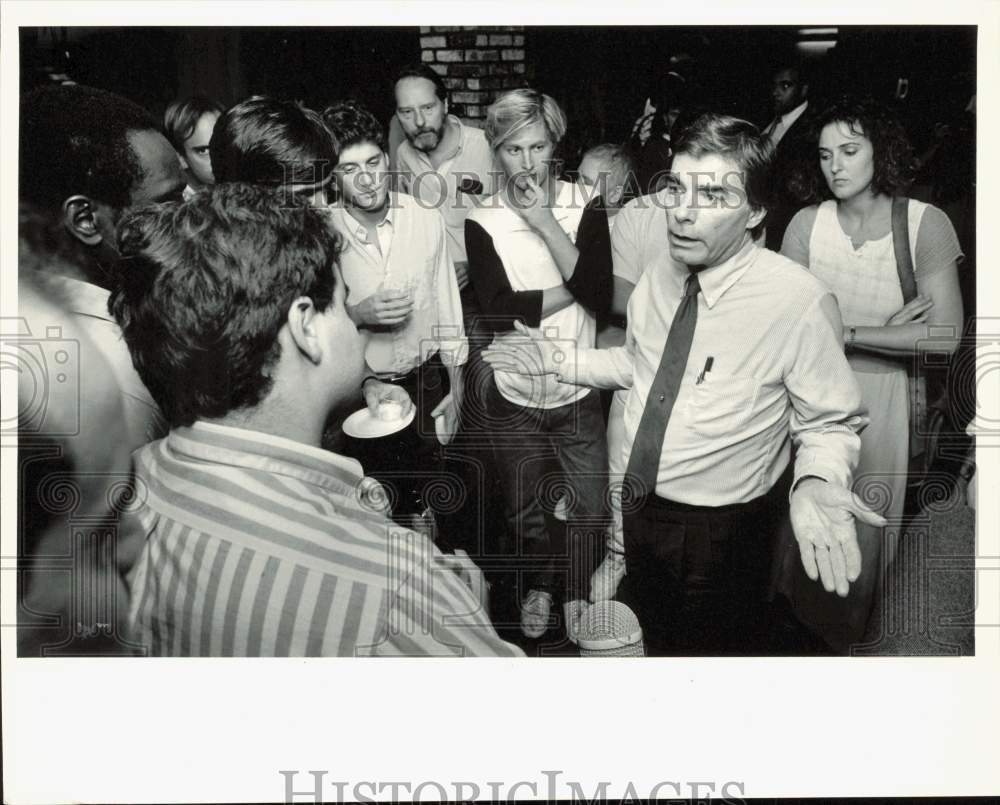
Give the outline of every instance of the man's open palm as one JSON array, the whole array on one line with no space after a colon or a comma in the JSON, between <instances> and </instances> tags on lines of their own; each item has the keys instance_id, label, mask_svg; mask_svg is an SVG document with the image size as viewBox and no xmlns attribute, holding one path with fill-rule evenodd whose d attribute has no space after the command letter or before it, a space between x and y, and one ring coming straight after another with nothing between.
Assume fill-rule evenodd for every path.
<instances>
[{"instance_id":1,"label":"man's open palm","mask_svg":"<svg viewBox=\"0 0 1000 805\"><path fill-rule=\"evenodd\" d=\"M809 578L814 580L820 579L825 589L846 598L850 583L857 579L861 570L861 554L857 538L855 518L871 525L880 527L886 525L886 519L863 504L859 498L845 487L815 478L806 478L799 483L791 497L790 515L794 535L799 545L802 563Z\"/></svg>"}]
</instances>

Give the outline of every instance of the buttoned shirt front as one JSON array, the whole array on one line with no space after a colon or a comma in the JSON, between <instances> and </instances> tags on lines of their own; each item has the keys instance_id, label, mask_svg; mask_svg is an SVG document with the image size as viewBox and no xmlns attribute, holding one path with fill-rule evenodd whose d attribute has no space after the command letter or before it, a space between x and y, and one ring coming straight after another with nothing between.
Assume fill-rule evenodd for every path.
<instances>
[{"instance_id":1,"label":"buttoned shirt front","mask_svg":"<svg viewBox=\"0 0 1000 805\"><path fill-rule=\"evenodd\" d=\"M408 140L401 143L396 154L396 164L399 190L420 199L423 205L440 211L446 223L450 257L453 262L466 262L467 258L464 237L464 222L479 197L491 196L498 188L498 174L494 171L493 154L481 129L463 125L455 115L449 115L448 120L458 127L459 136L455 151L434 168L427 153L414 148ZM469 184L462 188L467 179L482 185L478 193L468 192Z\"/></svg>"},{"instance_id":2,"label":"buttoned shirt front","mask_svg":"<svg viewBox=\"0 0 1000 805\"><path fill-rule=\"evenodd\" d=\"M382 262L389 253L394 233L393 222L393 210L390 205L384 218L376 226L376 242L371 241L368 229L361 223L354 219L344 221L345 226L353 225L352 233L357 243L365 249L373 259Z\"/></svg>"},{"instance_id":3,"label":"buttoned shirt front","mask_svg":"<svg viewBox=\"0 0 1000 805\"><path fill-rule=\"evenodd\" d=\"M797 445L795 479L811 474L848 486L861 443L857 434L867 422L858 386L843 354L838 311L833 297L810 275L794 263L747 240L738 253L720 265L699 272L698 323L681 384L665 434L656 485L657 496L692 505L717 506L747 502L767 492L789 464L790 443ZM581 350L561 370L562 380L607 388L630 388L625 407L621 466L626 466L651 385L659 366L672 320L682 298L687 268L665 253L655 255L655 263L645 268L629 301L626 345L606 350Z\"/></svg>"},{"instance_id":4,"label":"buttoned shirt front","mask_svg":"<svg viewBox=\"0 0 1000 805\"><path fill-rule=\"evenodd\" d=\"M410 291L414 307L405 322L395 328L372 327L366 351L366 362L374 373L384 376L408 373L437 353L446 366L457 366L465 363L467 352L459 290L447 251L444 221L437 211L425 208L410 195L390 192L388 216L376 227L379 247L370 241L368 230L340 205L330 205L334 226L343 237L344 247L339 257L341 270L348 290L347 304L356 305L384 287Z\"/></svg>"},{"instance_id":5,"label":"buttoned shirt front","mask_svg":"<svg viewBox=\"0 0 1000 805\"><path fill-rule=\"evenodd\" d=\"M135 634L151 654L163 656L245 656L470 655L521 656L520 650L498 638L479 602L426 536L395 526L381 511L370 491L377 483L364 477L359 463L331 452L261 432L200 422L180 428L136 453L138 513L148 538L131 577L132 599L130 618Z\"/></svg>"}]
</instances>

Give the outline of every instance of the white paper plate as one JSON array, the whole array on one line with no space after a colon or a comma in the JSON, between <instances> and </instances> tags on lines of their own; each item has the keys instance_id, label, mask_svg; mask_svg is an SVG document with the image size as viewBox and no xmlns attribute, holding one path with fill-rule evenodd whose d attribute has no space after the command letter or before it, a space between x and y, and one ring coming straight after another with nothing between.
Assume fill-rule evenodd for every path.
<instances>
[{"instance_id":1,"label":"white paper plate","mask_svg":"<svg viewBox=\"0 0 1000 805\"><path fill-rule=\"evenodd\" d=\"M415 408L411 408L408 414L399 419L390 421L382 420L372 415L367 407L352 414L344 420L342 427L343 432L347 435L356 438L377 438L389 435L404 429L412 422L415 416Z\"/></svg>"}]
</instances>

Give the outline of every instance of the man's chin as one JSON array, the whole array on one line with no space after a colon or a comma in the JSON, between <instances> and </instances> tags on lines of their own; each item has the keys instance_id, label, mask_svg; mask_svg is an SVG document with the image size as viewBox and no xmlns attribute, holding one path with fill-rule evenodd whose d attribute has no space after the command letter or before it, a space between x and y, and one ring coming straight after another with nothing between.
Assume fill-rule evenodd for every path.
<instances>
[{"instance_id":1,"label":"man's chin","mask_svg":"<svg viewBox=\"0 0 1000 805\"><path fill-rule=\"evenodd\" d=\"M677 247L671 244L669 247L670 256L675 262L685 266L692 270L696 268L704 267L706 260L706 255L703 250L686 247Z\"/></svg>"},{"instance_id":2,"label":"man's chin","mask_svg":"<svg viewBox=\"0 0 1000 805\"><path fill-rule=\"evenodd\" d=\"M418 150L425 152L434 151L440 142L440 137L436 134L431 132L420 134L410 140L411 145Z\"/></svg>"},{"instance_id":3,"label":"man's chin","mask_svg":"<svg viewBox=\"0 0 1000 805\"><path fill-rule=\"evenodd\" d=\"M359 209L369 213L373 213L381 211L388 204L388 192L380 198L376 197L369 198L367 197L355 198L353 206Z\"/></svg>"}]
</instances>

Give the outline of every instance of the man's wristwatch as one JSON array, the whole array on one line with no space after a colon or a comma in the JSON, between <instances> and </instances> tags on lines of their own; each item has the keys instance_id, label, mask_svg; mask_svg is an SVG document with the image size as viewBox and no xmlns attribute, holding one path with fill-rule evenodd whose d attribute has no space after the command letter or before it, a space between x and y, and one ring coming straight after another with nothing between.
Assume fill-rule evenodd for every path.
<instances>
[{"instance_id":1,"label":"man's wristwatch","mask_svg":"<svg viewBox=\"0 0 1000 805\"><path fill-rule=\"evenodd\" d=\"M856 334L856 328L852 325L849 329L849 333L847 342L845 345L845 354L851 354L854 350Z\"/></svg>"}]
</instances>

